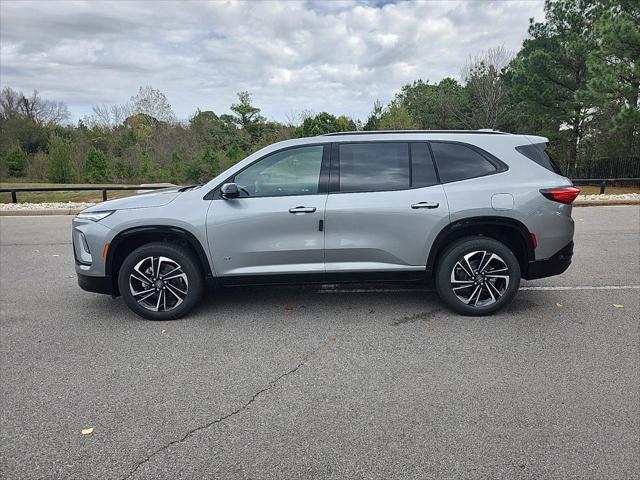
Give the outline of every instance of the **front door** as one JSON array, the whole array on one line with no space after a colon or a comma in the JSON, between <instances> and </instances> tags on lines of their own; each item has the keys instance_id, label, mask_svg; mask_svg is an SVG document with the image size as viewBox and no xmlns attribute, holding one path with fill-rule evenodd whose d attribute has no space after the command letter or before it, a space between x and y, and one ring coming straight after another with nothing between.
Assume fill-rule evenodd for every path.
<instances>
[{"instance_id":1,"label":"front door","mask_svg":"<svg viewBox=\"0 0 640 480\"><path fill-rule=\"evenodd\" d=\"M332 159L332 184L326 207L325 269L327 273L382 271L387 272L421 272L425 270L429 250L438 232L449 223L449 210L443 186L438 182L427 142L359 142L335 144Z\"/></svg>"},{"instance_id":2,"label":"front door","mask_svg":"<svg viewBox=\"0 0 640 480\"><path fill-rule=\"evenodd\" d=\"M326 198L326 185L322 185L321 176L324 148L323 144L290 148L269 154L238 173L229 181L237 184L240 190L240 198L212 200L207 216L207 229L210 249L216 273L220 277L250 276L277 274L324 273L324 237L323 226Z\"/></svg>"}]
</instances>

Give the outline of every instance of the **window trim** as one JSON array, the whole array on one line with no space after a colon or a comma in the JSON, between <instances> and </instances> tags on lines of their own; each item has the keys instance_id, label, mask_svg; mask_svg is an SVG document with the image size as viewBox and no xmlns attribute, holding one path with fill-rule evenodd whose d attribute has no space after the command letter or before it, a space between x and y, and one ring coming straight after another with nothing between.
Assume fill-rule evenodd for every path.
<instances>
[{"instance_id":1,"label":"window trim","mask_svg":"<svg viewBox=\"0 0 640 480\"><path fill-rule=\"evenodd\" d=\"M252 162L226 178L202 198L205 200L225 200L221 194L221 188L224 184L229 183L234 181L236 176L252 166L268 157L285 151L302 148L323 146L321 165L318 183L318 192L314 193L283 195L269 195L254 197L239 197L239 199L276 198L321 195L326 195L329 189L331 144L329 141L320 143L300 144L282 148L268 153L256 159Z\"/></svg>"},{"instance_id":2,"label":"window trim","mask_svg":"<svg viewBox=\"0 0 640 480\"><path fill-rule=\"evenodd\" d=\"M347 194L368 193L387 192L406 191L432 187L441 184L437 167L428 141L424 140L371 140L367 141L333 142L331 152L331 172L329 186L329 194ZM367 144L388 144L390 143L402 143L407 145L409 161L409 187L392 189L374 190L344 191L340 189L340 166L339 145ZM424 186L412 186L413 182L413 165L412 144L427 144L427 153L433 165L436 177L436 183Z\"/></svg>"},{"instance_id":3,"label":"window trim","mask_svg":"<svg viewBox=\"0 0 640 480\"><path fill-rule=\"evenodd\" d=\"M509 166L495 156L483 149L475 145L464 142L443 140L428 140L429 147L436 170L437 175L439 180L442 185L464 181L498 174L503 173L509 170ZM437 158L431 147L431 143L454 144L461 145L474 151L484 158L497 169L493 172L485 173L485 174L468 177L461 179L443 182L439 171Z\"/></svg>"}]
</instances>

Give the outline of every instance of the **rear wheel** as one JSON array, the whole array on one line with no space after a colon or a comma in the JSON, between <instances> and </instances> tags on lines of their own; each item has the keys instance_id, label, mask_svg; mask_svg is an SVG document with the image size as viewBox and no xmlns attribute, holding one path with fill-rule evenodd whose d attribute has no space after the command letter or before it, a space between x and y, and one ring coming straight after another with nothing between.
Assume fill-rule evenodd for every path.
<instances>
[{"instance_id":1,"label":"rear wheel","mask_svg":"<svg viewBox=\"0 0 640 480\"><path fill-rule=\"evenodd\" d=\"M179 318L193 309L201 297L204 283L203 276L196 259L189 250L174 244L164 243L151 243L138 248L127 256L121 266L118 277L119 290L127 306L138 315L151 320L167 320Z\"/></svg>"},{"instance_id":2,"label":"rear wheel","mask_svg":"<svg viewBox=\"0 0 640 480\"><path fill-rule=\"evenodd\" d=\"M486 315L494 313L512 301L518 291L521 275L518 260L507 246L494 239L479 236L465 238L455 243L443 254L436 273L436 288L443 302L453 310L464 315Z\"/></svg>"}]
</instances>

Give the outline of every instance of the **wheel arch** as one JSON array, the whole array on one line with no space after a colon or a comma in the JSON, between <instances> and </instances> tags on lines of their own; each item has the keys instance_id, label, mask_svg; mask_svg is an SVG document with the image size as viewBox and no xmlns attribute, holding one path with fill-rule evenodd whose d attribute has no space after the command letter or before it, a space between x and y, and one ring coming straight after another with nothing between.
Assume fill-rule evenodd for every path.
<instances>
[{"instance_id":1,"label":"wheel arch","mask_svg":"<svg viewBox=\"0 0 640 480\"><path fill-rule=\"evenodd\" d=\"M120 267L128 254L135 249L148 243L164 241L183 245L195 254L204 273L205 281L212 279L213 275L209 261L201 242L189 231L179 227L157 225L159 226L146 226L129 228L117 234L110 243L105 263L105 274L111 277L114 295L119 295L118 283L117 278Z\"/></svg>"},{"instance_id":2,"label":"wheel arch","mask_svg":"<svg viewBox=\"0 0 640 480\"><path fill-rule=\"evenodd\" d=\"M477 235L484 236L500 241L510 248L518 260L523 276L528 272L529 262L535 260L535 251L530 231L523 223L515 219L504 217L481 216L461 219L451 223L444 227L437 236L429 253L426 268L428 272L435 272L441 257L445 250L451 243L464 237Z\"/></svg>"}]
</instances>

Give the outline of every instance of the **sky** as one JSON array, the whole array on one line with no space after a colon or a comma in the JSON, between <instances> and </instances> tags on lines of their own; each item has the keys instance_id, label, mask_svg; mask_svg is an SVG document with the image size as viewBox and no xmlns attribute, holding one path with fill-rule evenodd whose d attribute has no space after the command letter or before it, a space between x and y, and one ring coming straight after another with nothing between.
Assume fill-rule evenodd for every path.
<instances>
[{"instance_id":1,"label":"sky","mask_svg":"<svg viewBox=\"0 0 640 480\"><path fill-rule=\"evenodd\" d=\"M543 20L543 1L422 1L418 2L358 1L186 1L182 2L164 1L45 1L41 2L1 0L0 5L0 86L30 92L36 88L44 98L66 102L74 122L91 112L92 104L123 104L145 84L164 91L179 119L188 119L198 108L227 114L239 91L248 90L266 118L282 121L294 120L302 113L322 111L366 120L376 98L387 103L403 85L418 79L437 81L449 76L459 79L461 69L469 56L499 45L516 52L526 37L529 19Z\"/></svg>"}]
</instances>

